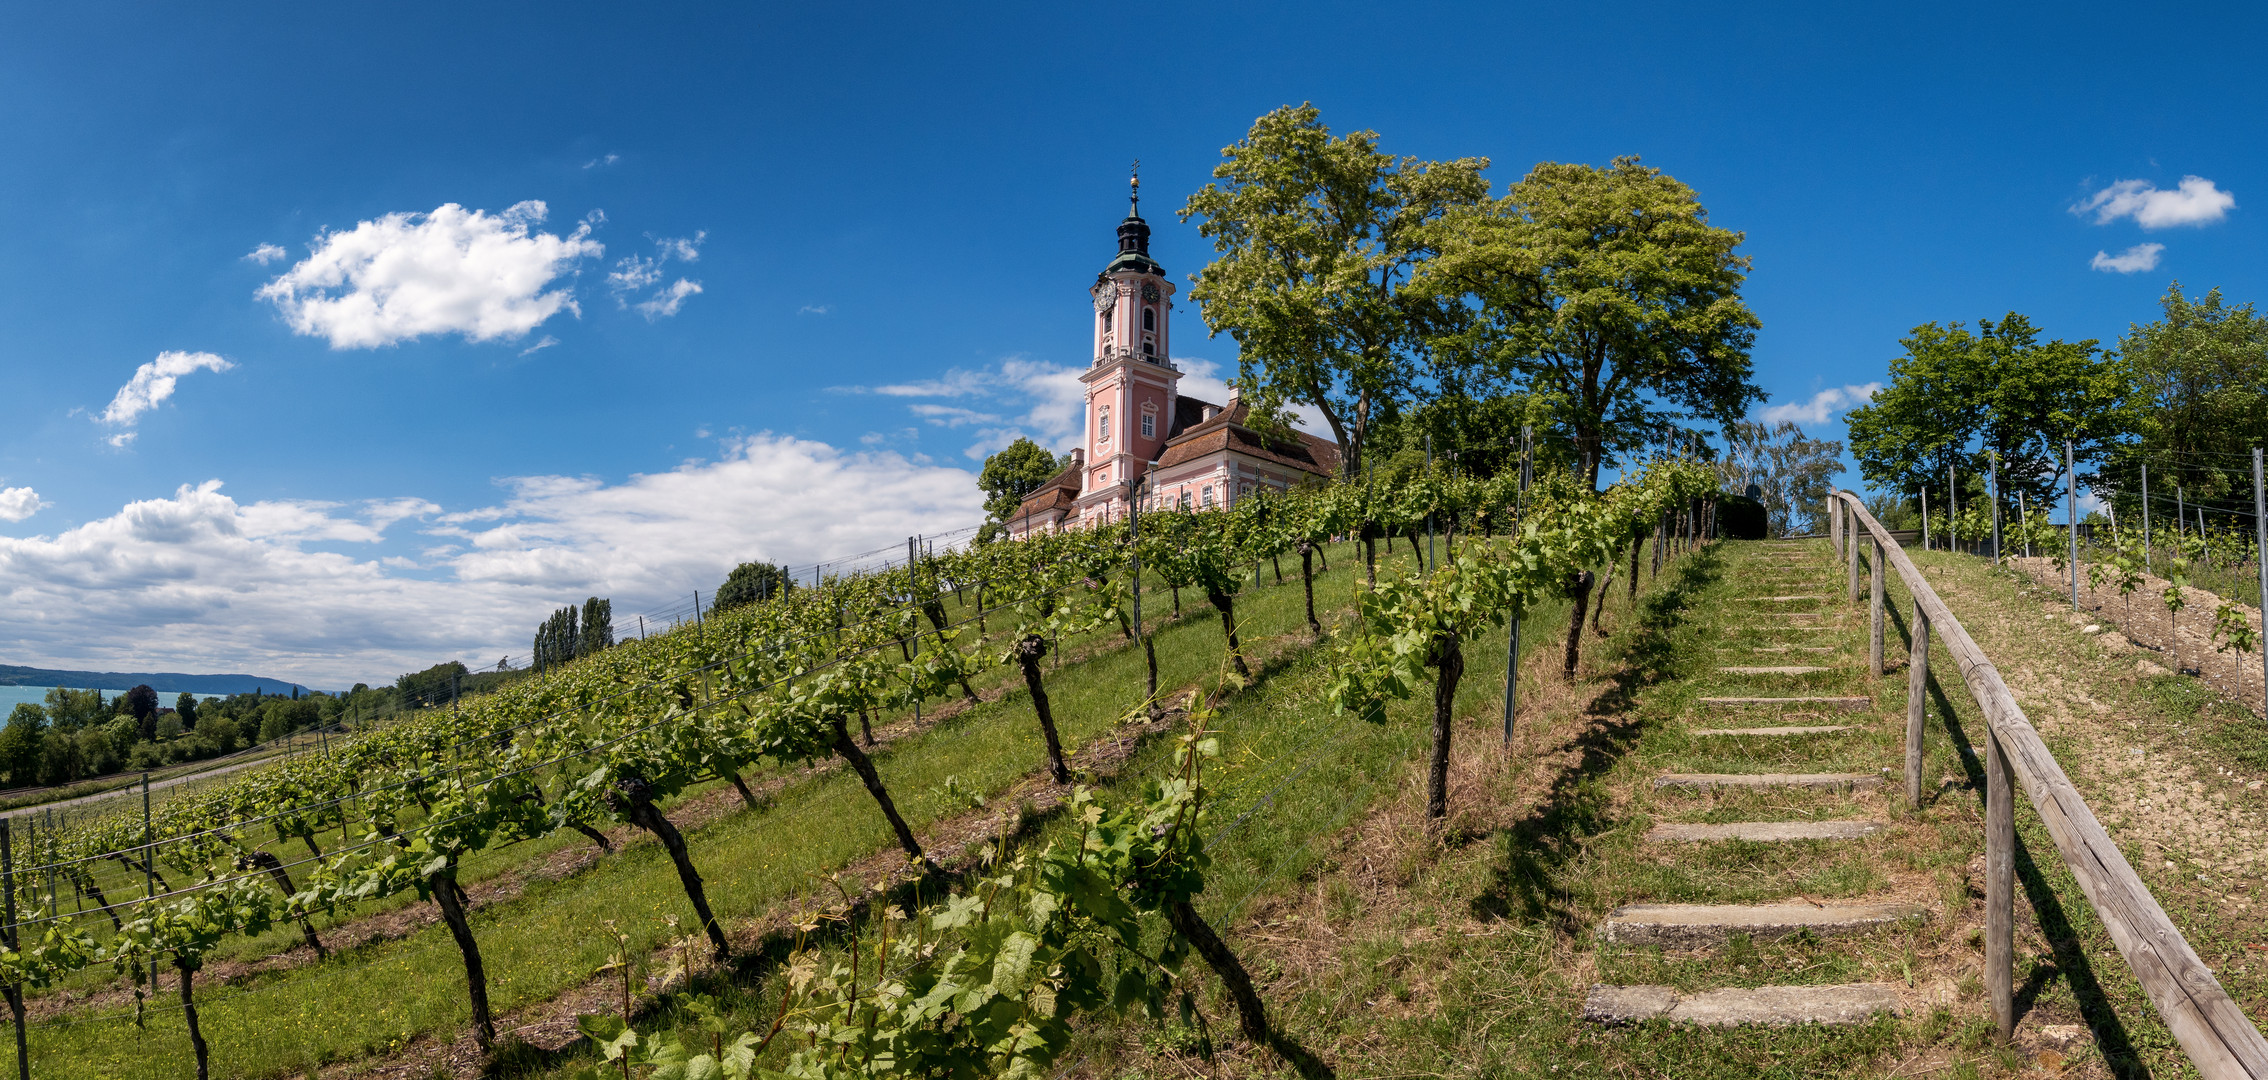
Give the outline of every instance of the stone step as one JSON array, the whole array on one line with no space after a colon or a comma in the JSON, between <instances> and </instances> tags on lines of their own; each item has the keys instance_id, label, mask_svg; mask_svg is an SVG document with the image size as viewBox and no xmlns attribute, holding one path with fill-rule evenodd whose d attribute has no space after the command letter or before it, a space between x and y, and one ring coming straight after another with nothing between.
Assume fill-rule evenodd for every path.
<instances>
[{"instance_id":1,"label":"stone step","mask_svg":"<svg viewBox=\"0 0 2268 1080\"><path fill-rule=\"evenodd\" d=\"M1792 646L1781 645L1777 646L1751 646L1748 651L1765 653L1809 652L1814 653L1828 653L1836 651L1833 647L1813 646Z\"/></svg>"},{"instance_id":2,"label":"stone step","mask_svg":"<svg viewBox=\"0 0 2268 1080\"><path fill-rule=\"evenodd\" d=\"M1824 618L1831 613L1823 612L1783 612L1777 613L1776 618L1785 622L1812 622Z\"/></svg>"},{"instance_id":3,"label":"stone step","mask_svg":"<svg viewBox=\"0 0 2268 1080\"><path fill-rule=\"evenodd\" d=\"M1670 986L1634 986L1594 985L1587 996L1582 1017L1589 1022L1606 1024L1627 1024L1655 1018L1706 1026L1789 1026L1808 1023L1855 1025L1879 1013L1899 1011L1898 992L1888 984L1868 983L1815 986L1769 986L1753 988L1724 988L1685 996Z\"/></svg>"},{"instance_id":4,"label":"stone step","mask_svg":"<svg viewBox=\"0 0 2268 1080\"><path fill-rule=\"evenodd\" d=\"M1596 935L1609 943L1689 948L1720 945L1736 933L1759 939L1775 939L1803 932L1824 936L1867 932L1909 920L1927 919L1928 909L1910 903L1842 902L1823 904L1799 902L1749 905L1631 904L1614 909L1596 928Z\"/></svg>"},{"instance_id":5,"label":"stone step","mask_svg":"<svg viewBox=\"0 0 2268 1080\"><path fill-rule=\"evenodd\" d=\"M1837 669L1821 666L1728 666L1719 668L1720 673L1738 675L1766 675L1799 676L1829 672Z\"/></svg>"},{"instance_id":6,"label":"stone step","mask_svg":"<svg viewBox=\"0 0 2268 1080\"><path fill-rule=\"evenodd\" d=\"M1708 842L1737 840L1760 842L1857 839L1880 832L1887 826L1882 822L1863 820L1844 821L1786 822L1746 822L1723 824L1664 823L1654 826L1645 837L1649 842Z\"/></svg>"},{"instance_id":7,"label":"stone step","mask_svg":"<svg viewBox=\"0 0 2268 1080\"><path fill-rule=\"evenodd\" d=\"M1724 729L1691 729L1691 734L1699 736L1794 736L1836 733L1854 730L1850 725L1827 725L1823 726L1789 726Z\"/></svg>"},{"instance_id":8,"label":"stone step","mask_svg":"<svg viewBox=\"0 0 2268 1080\"><path fill-rule=\"evenodd\" d=\"M1872 706L1872 699L1867 697L1833 696L1795 696L1791 697L1704 697L1699 699L1699 704L1723 707L1782 706L1804 705L1851 712L1863 711Z\"/></svg>"},{"instance_id":9,"label":"stone step","mask_svg":"<svg viewBox=\"0 0 2268 1080\"><path fill-rule=\"evenodd\" d=\"M1827 595L1817 594L1803 594L1799 595L1784 595L1746 598L1754 601L1773 603L1813 601L1823 601L1829 599Z\"/></svg>"},{"instance_id":10,"label":"stone step","mask_svg":"<svg viewBox=\"0 0 2268 1080\"><path fill-rule=\"evenodd\" d=\"M1720 788L1796 788L1840 791L1873 789L1882 785L1882 777L1876 774L1678 774L1661 774L1654 779L1655 788L1678 788L1694 790L1708 790Z\"/></svg>"}]
</instances>

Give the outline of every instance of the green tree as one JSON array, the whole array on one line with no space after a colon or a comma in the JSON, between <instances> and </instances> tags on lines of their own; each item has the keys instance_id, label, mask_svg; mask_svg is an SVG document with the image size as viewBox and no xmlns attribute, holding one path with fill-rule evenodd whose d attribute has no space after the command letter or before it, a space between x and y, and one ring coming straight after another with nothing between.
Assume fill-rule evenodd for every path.
<instances>
[{"instance_id":1,"label":"green tree","mask_svg":"<svg viewBox=\"0 0 2268 1080\"><path fill-rule=\"evenodd\" d=\"M533 664L538 670L547 669L572 659L577 655L581 637L578 625L578 611L572 604L556 611L538 628L533 645Z\"/></svg>"},{"instance_id":2,"label":"green tree","mask_svg":"<svg viewBox=\"0 0 2268 1080\"><path fill-rule=\"evenodd\" d=\"M577 655L591 655L613 646L614 640L611 619L611 600L592 597L587 599L582 609L581 630L578 639Z\"/></svg>"},{"instance_id":3,"label":"green tree","mask_svg":"<svg viewBox=\"0 0 2268 1080\"><path fill-rule=\"evenodd\" d=\"M180 717L184 728L192 730L196 729L199 701L193 693L184 691L178 695L174 707L176 712Z\"/></svg>"},{"instance_id":4,"label":"green tree","mask_svg":"<svg viewBox=\"0 0 2268 1080\"><path fill-rule=\"evenodd\" d=\"M1459 350L1555 402L1584 477L1595 491L1600 468L1621 464L1619 455L1653 444L1680 416L1729 426L1765 395L1753 382L1749 350L1760 322L1739 297L1751 260L1735 252L1744 234L1712 226L1694 190L1631 156L1603 168L1577 164L1541 163L1495 203L1464 208L1437 227L1439 254L1421 269L1417 286L1433 295L1464 300L1476 317L1457 332Z\"/></svg>"},{"instance_id":5,"label":"green tree","mask_svg":"<svg viewBox=\"0 0 2268 1080\"><path fill-rule=\"evenodd\" d=\"M46 735L47 719L46 711L39 705L26 702L15 706L4 728L0 728L0 770L6 770L11 786L27 786L38 783Z\"/></svg>"},{"instance_id":6,"label":"green tree","mask_svg":"<svg viewBox=\"0 0 2268 1080\"><path fill-rule=\"evenodd\" d=\"M736 567L713 595L711 612L720 612L751 603L768 601L784 593L787 582L784 568L768 562L757 561L743 563ZM989 461L986 468L989 476L991 467ZM1019 440L1027 445L1029 440ZM988 509L992 501L988 498Z\"/></svg>"},{"instance_id":7,"label":"green tree","mask_svg":"<svg viewBox=\"0 0 2268 1080\"><path fill-rule=\"evenodd\" d=\"M1358 476L1373 425L1382 409L1409 398L1435 368L1431 344L1460 319L1461 307L1410 287L1414 273L1432 254L1432 227L1451 210L1481 203L1488 195L1484 157L1430 163L1381 151L1375 131L1359 131L1334 139L1313 105L1283 106L1257 119L1244 140L1224 149L1214 180L1189 198L1179 217L1196 220L1220 256L1196 275L1191 293L1212 333L1227 333L1239 344L1239 388L1257 411L1271 414L1287 404L1303 404L1320 412L1338 445L1344 476Z\"/></svg>"},{"instance_id":8,"label":"green tree","mask_svg":"<svg viewBox=\"0 0 2268 1080\"><path fill-rule=\"evenodd\" d=\"M58 731L76 731L93 724L108 721L107 711L99 690L73 690L57 687L49 690L45 697L45 705L51 726Z\"/></svg>"},{"instance_id":9,"label":"green tree","mask_svg":"<svg viewBox=\"0 0 2268 1080\"><path fill-rule=\"evenodd\" d=\"M2117 346L2122 369L2133 388L2125 423L2135 439L2118 453L2111 468L2123 489L2136 490L2139 462L2150 463L2152 489L2169 492L2179 485L2192 500L2212 501L2234 493L2242 511L2250 511L2249 495L2234 491L2221 461L2242 460L2253 446L2268 443L2268 323L2251 304L2230 305L2216 289L2192 301L2175 281L2161 299L2163 315L2157 322L2132 326Z\"/></svg>"},{"instance_id":10,"label":"green tree","mask_svg":"<svg viewBox=\"0 0 2268 1080\"><path fill-rule=\"evenodd\" d=\"M147 683L130 688L121 698L127 715L133 716L139 727L144 742L154 738L154 724L159 702L157 693Z\"/></svg>"},{"instance_id":11,"label":"green tree","mask_svg":"<svg viewBox=\"0 0 2268 1080\"><path fill-rule=\"evenodd\" d=\"M1028 438L1020 437L1007 447L987 457L979 476L979 487L986 493L985 506L990 522L1006 522L1013 516L1023 498L1062 470L1068 464ZM734 576L751 566L769 567L770 563L751 563L735 569Z\"/></svg>"},{"instance_id":12,"label":"green tree","mask_svg":"<svg viewBox=\"0 0 2268 1080\"><path fill-rule=\"evenodd\" d=\"M453 660L437 664L421 671L402 675L396 680L396 691L404 707L428 706L449 701L456 692L463 676L469 673L465 665ZM314 703L309 701L310 708L314 708Z\"/></svg>"}]
</instances>

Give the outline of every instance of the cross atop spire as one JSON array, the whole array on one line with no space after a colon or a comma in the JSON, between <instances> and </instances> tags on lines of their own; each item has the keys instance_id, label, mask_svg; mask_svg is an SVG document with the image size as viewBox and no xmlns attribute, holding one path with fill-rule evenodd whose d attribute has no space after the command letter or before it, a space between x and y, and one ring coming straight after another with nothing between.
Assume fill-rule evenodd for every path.
<instances>
[{"instance_id":1,"label":"cross atop spire","mask_svg":"<svg viewBox=\"0 0 2268 1080\"><path fill-rule=\"evenodd\" d=\"M1139 217L1139 159L1134 159L1130 169L1130 196L1131 200L1130 217Z\"/></svg>"}]
</instances>

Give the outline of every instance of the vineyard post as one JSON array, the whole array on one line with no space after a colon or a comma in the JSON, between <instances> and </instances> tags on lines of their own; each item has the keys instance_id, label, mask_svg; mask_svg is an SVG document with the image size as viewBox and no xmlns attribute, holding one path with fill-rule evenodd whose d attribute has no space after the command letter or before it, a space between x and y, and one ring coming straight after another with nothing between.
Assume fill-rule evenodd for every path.
<instances>
[{"instance_id":1,"label":"vineyard post","mask_svg":"<svg viewBox=\"0 0 2268 1080\"><path fill-rule=\"evenodd\" d=\"M1985 913L1986 921L1984 975L1993 1014L2003 1045L2012 1037L2015 1022L2012 993L2013 971L2014 812L2012 775L2001 738L1986 725L1986 853Z\"/></svg>"},{"instance_id":2,"label":"vineyard post","mask_svg":"<svg viewBox=\"0 0 2268 1080\"><path fill-rule=\"evenodd\" d=\"M2148 490L2148 467L2145 461L2141 466L2141 493L2142 507L2144 568L2146 573L2151 570L2151 555L2150 551L2151 535L2150 504ZM2268 657L2268 652L2264 652L2264 657Z\"/></svg>"},{"instance_id":3,"label":"vineyard post","mask_svg":"<svg viewBox=\"0 0 2268 1080\"><path fill-rule=\"evenodd\" d=\"M2177 503L2175 552L2178 557L2183 542L2184 520L2186 515L2185 494L2184 486L2177 482Z\"/></svg>"},{"instance_id":4,"label":"vineyard post","mask_svg":"<svg viewBox=\"0 0 2268 1080\"><path fill-rule=\"evenodd\" d=\"M1922 521L1923 545L1925 551L1932 549L1929 520L1927 509L1926 485L1921 485L1919 490Z\"/></svg>"},{"instance_id":5,"label":"vineyard post","mask_svg":"<svg viewBox=\"0 0 2268 1080\"><path fill-rule=\"evenodd\" d=\"M1859 570L1860 552L1858 520L1855 510L1846 506L1846 523L1844 531L1847 544L1846 554L1849 601L1855 604L1861 600Z\"/></svg>"},{"instance_id":6,"label":"vineyard post","mask_svg":"<svg viewBox=\"0 0 2268 1080\"><path fill-rule=\"evenodd\" d=\"M698 591L696 588L693 592L693 611L696 621L697 626L702 625L702 607Z\"/></svg>"},{"instance_id":7,"label":"vineyard post","mask_svg":"<svg viewBox=\"0 0 2268 1080\"><path fill-rule=\"evenodd\" d=\"M1949 539L1948 552L1956 552L1960 550L1957 524L1958 504L1957 484L1953 465L1949 462L1947 467L1948 475L1948 527Z\"/></svg>"},{"instance_id":8,"label":"vineyard post","mask_svg":"<svg viewBox=\"0 0 2268 1080\"><path fill-rule=\"evenodd\" d=\"M19 949L16 913L12 848L8 819L0 817L0 889L5 891L4 912L0 912L0 930L4 930L4 943L12 952ZM19 1077L23 1080L30 1080L22 984L7 985L6 994L13 1021Z\"/></svg>"},{"instance_id":9,"label":"vineyard post","mask_svg":"<svg viewBox=\"0 0 2268 1080\"><path fill-rule=\"evenodd\" d=\"M1503 720L1503 735L1506 746L1510 745L1514 733L1521 623L1519 611L1516 607L1508 621L1508 641ZM1521 442L1521 464L1519 478L1519 504L1524 509L1526 494L1532 475L1532 427L1523 424ZM1512 531L1515 538L1520 534L1517 523Z\"/></svg>"},{"instance_id":10,"label":"vineyard post","mask_svg":"<svg viewBox=\"0 0 2268 1080\"><path fill-rule=\"evenodd\" d=\"M143 858L146 878L145 883L146 897L155 897L154 850L154 834L152 826L149 779L148 771L141 773L143 832ZM150 960L150 988L152 995L156 992L158 969L158 959L153 955Z\"/></svg>"},{"instance_id":11,"label":"vineyard post","mask_svg":"<svg viewBox=\"0 0 2268 1080\"><path fill-rule=\"evenodd\" d=\"M639 628L639 635L642 642L648 637L643 615L641 614L637 616Z\"/></svg>"},{"instance_id":12,"label":"vineyard post","mask_svg":"<svg viewBox=\"0 0 2268 1080\"><path fill-rule=\"evenodd\" d=\"M908 557L907 567L908 573L909 603L913 600L916 591L915 580L915 568L918 537L909 536L907 541ZM910 689L914 698L913 705L913 724L918 729L921 723L921 696L913 676L909 676ZM913 622L914 630L909 639L909 646L914 655L918 657L919 620Z\"/></svg>"},{"instance_id":13,"label":"vineyard post","mask_svg":"<svg viewBox=\"0 0 2268 1080\"><path fill-rule=\"evenodd\" d=\"M2261 592L2260 610L2268 613L2268 488L2264 488L2263 449L2255 446L2252 453L2255 494L2256 549L2256 565ZM2268 647L2263 647L2263 684L2264 702L2268 702ZM2268 620L2264 620L2263 628L2268 631Z\"/></svg>"},{"instance_id":14,"label":"vineyard post","mask_svg":"<svg viewBox=\"0 0 2268 1080\"><path fill-rule=\"evenodd\" d=\"M2068 555L2069 561L2071 602L2075 611L2079 608L2078 589L2078 521L2076 513L2076 478L2073 462L2072 442L2066 439L2065 463L2067 480Z\"/></svg>"},{"instance_id":15,"label":"vineyard post","mask_svg":"<svg viewBox=\"0 0 2268 1080\"><path fill-rule=\"evenodd\" d=\"M1430 576L1437 568L1437 558L1435 544L1435 518L1429 504L1429 511L1426 519L1427 541L1426 573ZM1432 479L1432 441L1430 431L1425 435L1425 467L1428 479Z\"/></svg>"},{"instance_id":16,"label":"vineyard post","mask_svg":"<svg viewBox=\"0 0 2268 1080\"><path fill-rule=\"evenodd\" d=\"M2000 563L2002 551L2001 516L2000 492L1998 488L1997 459L1996 451L1988 451L1988 460L1990 468L1989 493L1991 500L1992 558L1995 565Z\"/></svg>"},{"instance_id":17,"label":"vineyard post","mask_svg":"<svg viewBox=\"0 0 2268 1080\"><path fill-rule=\"evenodd\" d=\"M2020 489L2018 495L2019 509L2018 522L2020 527L2024 529L2024 557L2029 558L2032 553L2031 537L2028 528L2027 507L2024 494Z\"/></svg>"}]
</instances>

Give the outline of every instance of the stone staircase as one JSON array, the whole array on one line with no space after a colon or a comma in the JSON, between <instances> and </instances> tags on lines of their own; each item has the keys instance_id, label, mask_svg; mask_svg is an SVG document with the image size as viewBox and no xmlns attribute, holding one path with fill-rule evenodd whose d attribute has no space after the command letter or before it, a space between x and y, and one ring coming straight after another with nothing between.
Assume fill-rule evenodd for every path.
<instances>
[{"instance_id":1,"label":"stone staircase","mask_svg":"<svg viewBox=\"0 0 2268 1080\"><path fill-rule=\"evenodd\" d=\"M1686 757L1718 765L1720 771L1662 771L1652 777L1655 823L1643 839L1674 863L1708 864L1744 844L1780 851L1807 844L1822 853L1879 838L1893 828L1883 790L1899 754L1885 747L1889 724L1871 696L1803 692L1815 685L1850 684L1865 666L1864 619L1834 594L1840 568L1823 542L1727 544L1730 588L1738 601L1719 608L1727 632L1718 669L1695 680L1720 695L1697 697L1679 724ZM1684 961L1687 986L1599 983L1589 989L1582 1017L1597 1024L1624 1024L1655 1020L1713 1026L1859 1023L1901 1007L1900 987L1885 983L1721 985L1695 988L1698 981L1756 983L1756 978L1729 978L1721 959L1728 950L1796 939L1827 950L1932 919L1930 907L1896 898L1784 896L1750 903L1622 903L1592 930L1602 960L1627 954ZM1803 665L1748 662L1796 652L1806 653ZM1806 763L1837 764L1835 770L1779 771ZM1753 810L1755 819L1723 820Z\"/></svg>"}]
</instances>

